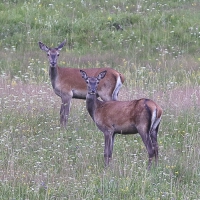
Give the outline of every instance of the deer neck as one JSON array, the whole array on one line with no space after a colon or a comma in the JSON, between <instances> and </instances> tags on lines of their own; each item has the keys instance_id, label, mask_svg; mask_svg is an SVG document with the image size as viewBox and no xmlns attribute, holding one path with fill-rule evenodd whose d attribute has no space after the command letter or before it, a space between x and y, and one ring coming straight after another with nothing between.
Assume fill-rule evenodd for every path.
<instances>
[{"instance_id":1,"label":"deer neck","mask_svg":"<svg viewBox=\"0 0 200 200\"><path fill-rule=\"evenodd\" d=\"M56 79L58 75L57 66L55 67L50 66L49 70L49 74L51 81L53 89L55 89L55 85Z\"/></svg>"},{"instance_id":2,"label":"deer neck","mask_svg":"<svg viewBox=\"0 0 200 200\"><path fill-rule=\"evenodd\" d=\"M95 94L96 95L92 94L87 94L86 99L86 106L89 113L93 120L94 122L94 114L96 109L99 105L101 103L100 100L97 99L97 95Z\"/></svg>"}]
</instances>

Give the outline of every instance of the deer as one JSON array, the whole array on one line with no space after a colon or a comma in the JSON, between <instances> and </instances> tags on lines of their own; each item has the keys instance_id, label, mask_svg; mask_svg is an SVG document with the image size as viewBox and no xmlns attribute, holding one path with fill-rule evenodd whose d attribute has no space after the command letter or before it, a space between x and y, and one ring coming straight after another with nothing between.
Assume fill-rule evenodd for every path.
<instances>
[{"instance_id":1,"label":"deer","mask_svg":"<svg viewBox=\"0 0 200 200\"><path fill-rule=\"evenodd\" d=\"M86 107L89 114L96 125L101 132L103 132L105 141L104 146L104 158L105 166L108 166L112 156L114 141L115 134L134 134L139 133L145 146L148 153L149 160L148 161L148 169L150 169L152 164L152 160L155 156L155 161L157 165L158 159L158 150L157 135L162 114L162 108L153 101L149 99L143 98L137 100L125 101L102 101L97 98L97 89L99 84L101 84L102 79L106 77L107 70L101 72L96 76L91 77L87 75L86 71L80 70L81 76L85 81L87 85Z\"/></svg>"},{"instance_id":2,"label":"deer","mask_svg":"<svg viewBox=\"0 0 200 200\"><path fill-rule=\"evenodd\" d=\"M62 104L61 102L60 115L60 123L61 127L66 127L67 125L71 102L72 98L79 99L86 99L87 91L87 87L84 80L81 77L80 72L78 68L60 67L58 65L58 59L60 51L66 43L66 40L65 40L55 48L50 48L43 43L39 41L38 43L41 50L46 51L49 63L49 74L51 81L52 86L55 93L57 95L61 98ZM84 70L91 76L95 76L99 74L102 70L106 70L107 74L103 81L99 85L97 89L97 96L101 98L104 101L111 101L109 100L117 101L119 91L121 87L125 80L124 75L109 67L102 68L88 68Z\"/></svg>"}]
</instances>

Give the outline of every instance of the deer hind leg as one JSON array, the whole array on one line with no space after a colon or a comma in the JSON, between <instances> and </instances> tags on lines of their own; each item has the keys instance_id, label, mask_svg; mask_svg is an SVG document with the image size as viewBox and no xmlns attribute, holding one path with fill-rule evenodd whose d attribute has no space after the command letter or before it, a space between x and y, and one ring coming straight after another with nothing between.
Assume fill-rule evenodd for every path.
<instances>
[{"instance_id":1,"label":"deer hind leg","mask_svg":"<svg viewBox=\"0 0 200 200\"><path fill-rule=\"evenodd\" d=\"M159 123L158 126L154 129L151 130L150 136L154 150L155 156L156 165L158 162L158 150L157 135L159 127Z\"/></svg>"},{"instance_id":2,"label":"deer hind leg","mask_svg":"<svg viewBox=\"0 0 200 200\"><path fill-rule=\"evenodd\" d=\"M146 143L146 148L148 152L149 157L148 166L148 171L151 167L153 158L155 155L155 151L150 137L148 133Z\"/></svg>"},{"instance_id":3,"label":"deer hind leg","mask_svg":"<svg viewBox=\"0 0 200 200\"><path fill-rule=\"evenodd\" d=\"M110 82L105 83L105 84L99 91L98 89L98 94L104 102L105 101L117 101L118 99L118 94L120 89L122 85L121 79L119 75L117 78L117 81L116 79L112 77L112 79L108 81L110 81L114 83L112 84L108 83Z\"/></svg>"},{"instance_id":4,"label":"deer hind leg","mask_svg":"<svg viewBox=\"0 0 200 200\"><path fill-rule=\"evenodd\" d=\"M112 101L113 99L112 100L112 95L110 91L106 91L106 93L104 94L100 93L98 94L101 98L103 101Z\"/></svg>"},{"instance_id":5,"label":"deer hind leg","mask_svg":"<svg viewBox=\"0 0 200 200\"><path fill-rule=\"evenodd\" d=\"M68 120L68 119L70 108L71 101L72 97L70 96L64 96L64 95L61 97L62 101L60 112L60 123L62 127L66 127Z\"/></svg>"},{"instance_id":6,"label":"deer hind leg","mask_svg":"<svg viewBox=\"0 0 200 200\"><path fill-rule=\"evenodd\" d=\"M149 134L148 133L142 134L144 133L139 132L142 138L143 142L144 143L147 150L149 159L148 162L148 170L150 169L152 164L152 160L155 155L155 153L153 145Z\"/></svg>"},{"instance_id":7,"label":"deer hind leg","mask_svg":"<svg viewBox=\"0 0 200 200\"><path fill-rule=\"evenodd\" d=\"M122 85L120 77L120 75L117 79L116 84L115 82L115 87L110 85L110 87L104 88L103 92L99 91L99 95L103 101L117 101L118 99L118 97L119 91Z\"/></svg>"}]
</instances>

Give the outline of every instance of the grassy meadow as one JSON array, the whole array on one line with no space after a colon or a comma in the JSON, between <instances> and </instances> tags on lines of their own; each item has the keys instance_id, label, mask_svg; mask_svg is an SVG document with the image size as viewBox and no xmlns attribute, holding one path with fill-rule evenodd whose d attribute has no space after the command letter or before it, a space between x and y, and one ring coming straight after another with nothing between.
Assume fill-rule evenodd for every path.
<instances>
[{"instance_id":1,"label":"grassy meadow","mask_svg":"<svg viewBox=\"0 0 200 200\"><path fill-rule=\"evenodd\" d=\"M127 0L123 1L117 0L79 0L2 0L0 4L0 171L0 200L56 200L73 199L116 200L126 199L137 200L195 200L200 199L200 72L200 2L196 0ZM119 94L119 100L130 100L144 97L152 99L160 105L164 111L158 136L159 150L159 165L147 171L147 153L139 135L117 135L115 140L112 163L110 167L105 170L103 156L104 140L103 133L97 129L87 112L84 100L73 100L67 130L60 129L59 122L60 98L54 94L48 75L48 63L46 55L39 49L38 41L42 41L49 46L56 46L66 38L67 44L60 53L59 64L64 67L86 68L108 66L114 68L125 75L126 80ZM117 25L121 25L123 30L117 29Z\"/></svg>"}]
</instances>

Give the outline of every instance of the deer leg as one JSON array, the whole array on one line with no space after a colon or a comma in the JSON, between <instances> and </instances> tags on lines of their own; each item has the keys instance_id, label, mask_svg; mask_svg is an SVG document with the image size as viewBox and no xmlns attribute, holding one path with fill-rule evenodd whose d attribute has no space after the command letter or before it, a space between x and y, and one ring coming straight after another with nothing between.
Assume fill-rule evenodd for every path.
<instances>
[{"instance_id":1,"label":"deer leg","mask_svg":"<svg viewBox=\"0 0 200 200\"><path fill-rule=\"evenodd\" d=\"M148 152L149 157L148 166L148 171L150 169L152 164L152 160L155 155L155 151L151 140L149 135L147 135L147 143L146 148Z\"/></svg>"},{"instance_id":2,"label":"deer leg","mask_svg":"<svg viewBox=\"0 0 200 200\"><path fill-rule=\"evenodd\" d=\"M114 134L110 132L106 132L105 134L104 132L105 141L104 154L105 166L108 166L110 161L112 157L113 145L114 141L113 140L113 136Z\"/></svg>"},{"instance_id":3,"label":"deer leg","mask_svg":"<svg viewBox=\"0 0 200 200\"><path fill-rule=\"evenodd\" d=\"M157 129L153 129L150 134L151 139L154 150L155 156L155 161L157 165L158 161L158 149L157 136L159 125L155 128Z\"/></svg>"},{"instance_id":4,"label":"deer leg","mask_svg":"<svg viewBox=\"0 0 200 200\"><path fill-rule=\"evenodd\" d=\"M104 95L99 95L103 101L112 101L113 99L112 100L112 95L108 94L102 94Z\"/></svg>"},{"instance_id":5,"label":"deer leg","mask_svg":"<svg viewBox=\"0 0 200 200\"><path fill-rule=\"evenodd\" d=\"M152 143L151 139L149 135L150 134L140 134L142 138L143 142L144 143L148 153L149 158L148 165L148 170L151 168L152 160L155 155L155 153Z\"/></svg>"},{"instance_id":6,"label":"deer leg","mask_svg":"<svg viewBox=\"0 0 200 200\"><path fill-rule=\"evenodd\" d=\"M68 120L68 119L70 108L71 101L72 97L70 96L63 96L62 98L62 102L60 112L60 123L62 127L66 127Z\"/></svg>"},{"instance_id":7,"label":"deer leg","mask_svg":"<svg viewBox=\"0 0 200 200\"><path fill-rule=\"evenodd\" d=\"M111 149L111 159L112 157L113 148L114 144L114 140L115 134L112 134L111 147L110 151Z\"/></svg>"},{"instance_id":8,"label":"deer leg","mask_svg":"<svg viewBox=\"0 0 200 200\"><path fill-rule=\"evenodd\" d=\"M106 90L105 89L104 87L104 89L103 91L99 91L98 92L98 96L104 101L112 101L113 100L112 96L113 88L106 88ZM104 90L105 90L107 92L104 92Z\"/></svg>"}]
</instances>

